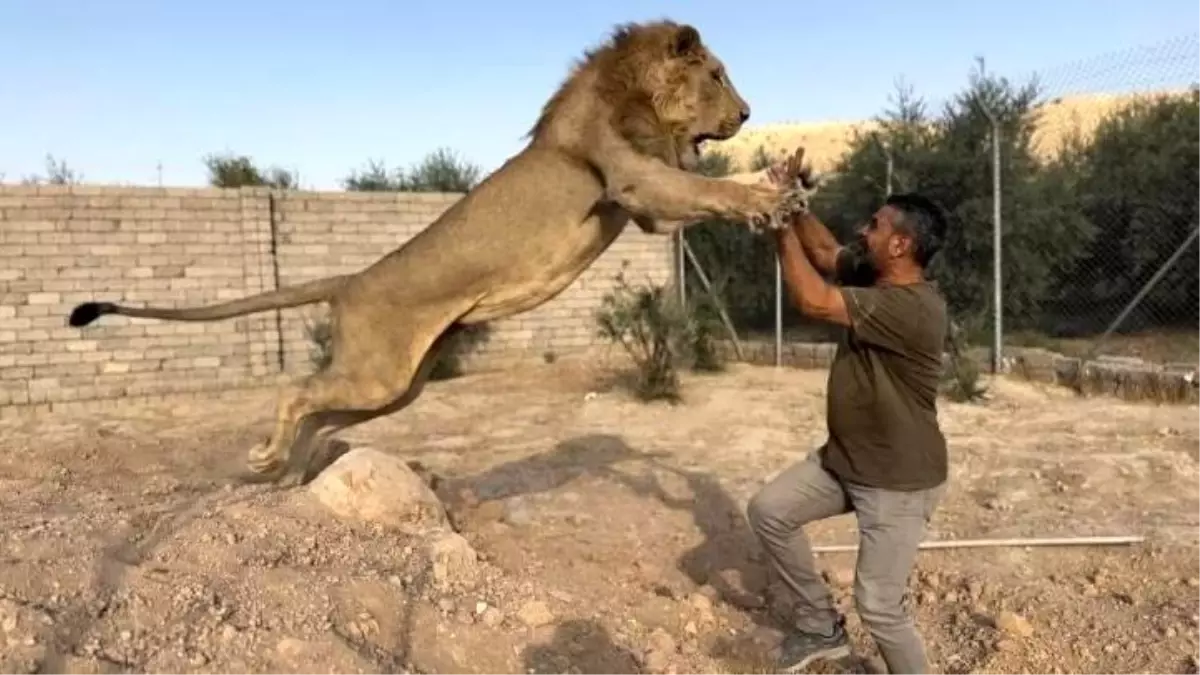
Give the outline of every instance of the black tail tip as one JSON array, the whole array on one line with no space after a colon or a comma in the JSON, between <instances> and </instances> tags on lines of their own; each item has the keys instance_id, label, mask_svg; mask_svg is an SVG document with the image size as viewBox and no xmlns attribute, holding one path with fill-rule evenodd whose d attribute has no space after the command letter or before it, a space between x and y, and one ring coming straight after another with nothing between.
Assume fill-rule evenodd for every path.
<instances>
[{"instance_id":1,"label":"black tail tip","mask_svg":"<svg viewBox=\"0 0 1200 675\"><path fill-rule=\"evenodd\" d=\"M89 324L101 316L115 311L115 307L112 303L100 302L85 302L75 307L71 313L68 322L71 327L81 327Z\"/></svg>"}]
</instances>

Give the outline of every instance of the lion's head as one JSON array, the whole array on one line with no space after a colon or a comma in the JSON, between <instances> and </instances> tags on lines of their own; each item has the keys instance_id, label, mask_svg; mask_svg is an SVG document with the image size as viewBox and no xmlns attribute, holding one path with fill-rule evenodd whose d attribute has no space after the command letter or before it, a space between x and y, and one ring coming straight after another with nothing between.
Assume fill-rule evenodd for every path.
<instances>
[{"instance_id":1,"label":"lion's head","mask_svg":"<svg viewBox=\"0 0 1200 675\"><path fill-rule=\"evenodd\" d=\"M533 134L540 132L572 95L596 97L612 111L611 123L638 148L675 166L692 169L698 160L700 144L708 140L725 140L736 134L749 117L749 107L732 83L721 60L704 45L697 29L692 26L665 21L619 26L604 45L587 53L573 75L547 104ZM580 86L589 74L589 86Z\"/></svg>"}]
</instances>

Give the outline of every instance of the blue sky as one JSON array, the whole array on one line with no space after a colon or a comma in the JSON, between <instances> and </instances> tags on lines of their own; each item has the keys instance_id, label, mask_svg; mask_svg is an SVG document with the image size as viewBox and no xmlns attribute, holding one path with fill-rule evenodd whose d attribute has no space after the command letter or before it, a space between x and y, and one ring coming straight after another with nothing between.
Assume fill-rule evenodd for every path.
<instances>
[{"instance_id":1,"label":"blue sky","mask_svg":"<svg viewBox=\"0 0 1200 675\"><path fill-rule=\"evenodd\" d=\"M726 63L736 84L754 108L751 123L864 119L885 108L899 76L932 100L948 96L964 84L978 54L984 56L989 70L1014 76L1196 32L1200 17L1196 0L1058 0L858 2L695 0L689 2L614 0L577 5L527 0L446 3L394 0L326 1L0 0L0 171L8 182L42 171L47 152L65 160L89 182L158 183L160 161L164 185L203 185L203 155L229 150L300 172L303 188L338 189L342 177L371 158L406 167L439 146L449 146L489 171L518 150L539 108L583 49L603 38L615 22L665 17L692 22Z\"/></svg>"}]
</instances>

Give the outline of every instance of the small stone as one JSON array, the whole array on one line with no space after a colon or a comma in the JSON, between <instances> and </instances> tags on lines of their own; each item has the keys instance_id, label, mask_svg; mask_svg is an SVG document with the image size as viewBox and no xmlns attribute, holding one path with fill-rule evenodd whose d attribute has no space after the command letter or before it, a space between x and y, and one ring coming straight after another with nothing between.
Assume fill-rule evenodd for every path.
<instances>
[{"instance_id":1,"label":"small stone","mask_svg":"<svg viewBox=\"0 0 1200 675\"><path fill-rule=\"evenodd\" d=\"M698 593L694 593L689 596L689 602L694 608L703 612L710 612L713 607L711 599L703 594Z\"/></svg>"},{"instance_id":2,"label":"small stone","mask_svg":"<svg viewBox=\"0 0 1200 675\"><path fill-rule=\"evenodd\" d=\"M529 509L524 504L519 501L514 499L509 501L505 506L502 522L515 527L519 527L527 525L533 522L533 517Z\"/></svg>"},{"instance_id":3,"label":"small stone","mask_svg":"<svg viewBox=\"0 0 1200 675\"><path fill-rule=\"evenodd\" d=\"M696 635L698 632L698 628L695 622L691 621L688 621L684 628L685 633L689 635Z\"/></svg>"},{"instance_id":4,"label":"small stone","mask_svg":"<svg viewBox=\"0 0 1200 675\"><path fill-rule=\"evenodd\" d=\"M439 588L444 589L456 584L474 582L478 576L478 555L464 537L454 532L442 532L428 545L427 554L431 564L434 584Z\"/></svg>"},{"instance_id":5,"label":"small stone","mask_svg":"<svg viewBox=\"0 0 1200 675\"><path fill-rule=\"evenodd\" d=\"M554 619L554 615L546 604L541 601L528 601L517 611L517 618L531 628L536 628L551 623Z\"/></svg>"},{"instance_id":6,"label":"small stone","mask_svg":"<svg viewBox=\"0 0 1200 675\"><path fill-rule=\"evenodd\" d=\"M127 642L132 639L132 632L128 630L122 630L119 635L121 641Z\"/></svg>"},{"instance_id":7,"label":"small stone","mask_svg":"<svg viewBox=\"0 0 1200 675\"><path fill-rule=\"evenodd\" d=\"M1013 612L1008 611L1004 611L999 613L995 620L996 627L1005 633L1013 636L1024 637L1026 638L1032 636L1034 632L1032 625L1023 617Z\"/></svg>"},{"instance_id":8,"label":"small stone","mask_svg":"<svg viewBox=\"0 0 1200 675\"><path fill-rule=\"evenodd\" d=\"M483 601L477 601L475 608L475 614L479 615L484 613L488 608L488 604Z\"/></svg>"},{"instance_id":9,"label":"small stone","mask_svg":"<svg viewBox=\"0 0 1200 675\"><path fill-rule=\"evenodd\" d=\"M1102 650L1107 654L1112 654L1118 649L1118 645L1114 643L1108 643Z\"/></svg>"},{"instance_id":10,"label":"small stone","mask_svg":"<svg viewBox=\"0 0 1200 675\"><path fill-rule=\"evenodd\" d=\"M1200 578L1194 577L1189 577L1186 582L1189 587L1196 588L1200 588Z\"/></svg>"},{"instance_id":11,"label":"small stone","mask_svg":"<svg viewBox=\"0 0 1200 675\"><path fill-rule=\"evenodd\" d=\"M1168 639L1176 637L1177 633L1176 629L1173 627L1166 627L1163 631L1163 636Z\"/></svg>"},{"instance_id":12,"label":"small stone","mask_svg":"<svg viewBox=\"0 0 1200 675\"><path fill-rule=\"evenodd\" d=\"M943 597L943 601L947 603L954 603L958 602L959 598L958 593L952 591L948 591Z\"/></svg>"},{"instance_id":13,"label":"small stone","mask_svg":"<svg viewBox=\"0 0 1200 675\"><path fill-rule=\"evenodd\" d=\"M835 586L844 588L853 586L855 579L855 571L851 568L840 567L832 570L828 573L829 582Z\"/></svg>"},{"instance_id":14,"label":"small stone","mask_svg":"<svg viewBox=\"0 0 1200 675\"><path fill-rule=\"evenodd\" d=\"M453 613L457 606L455 601L450 598L443 598L438 601L438 606L441 611L446 614Z\"/></svg>"},{"instance_id":15,"label":"small stone","mask_svg":"<svg viewBox=\"0 0 1200 675\"><path fill-rule=\"evenodd\" d=\"M667 671L671 664L671 660L677 652L677 646L671 635L664 630L660 628L655 630L648 636L647 645L640 659L643 670L652 673L661 673Z\"/></svg>"},{"instance_id":16,"label":"small stone","mask_svg":"<svg viewBox=\"0 0 1200 675\"><path fill-rule=\"evenodd\" d=\"M504 617L501 611L494 607L488 607L482 614L480 618L483 624L490 627L497 627L503 622Z\"/></svg>"}]
</instances>

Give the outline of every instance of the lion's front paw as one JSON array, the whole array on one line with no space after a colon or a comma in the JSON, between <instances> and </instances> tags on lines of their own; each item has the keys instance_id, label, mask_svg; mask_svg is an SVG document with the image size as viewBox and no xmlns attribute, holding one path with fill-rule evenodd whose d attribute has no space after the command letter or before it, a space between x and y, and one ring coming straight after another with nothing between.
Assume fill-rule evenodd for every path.
<instances>
[{"instance_id":1,"label":"lion's front paw","mask_svg":"<svg viewBox=\"0 0 1200 675\"><path fill-rule=\"evenodd\" d=\"M787 193L778 187L767 184L752 184L747 186L746 198L735 216L752 226L768 221L779 212L785 201Z\"/></svg>"}]
</instances>

